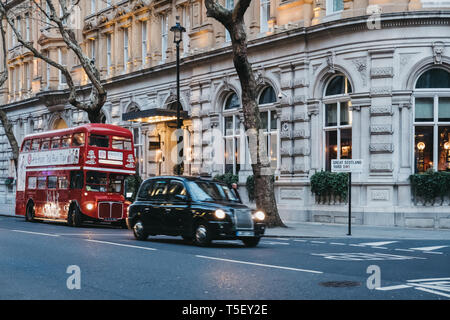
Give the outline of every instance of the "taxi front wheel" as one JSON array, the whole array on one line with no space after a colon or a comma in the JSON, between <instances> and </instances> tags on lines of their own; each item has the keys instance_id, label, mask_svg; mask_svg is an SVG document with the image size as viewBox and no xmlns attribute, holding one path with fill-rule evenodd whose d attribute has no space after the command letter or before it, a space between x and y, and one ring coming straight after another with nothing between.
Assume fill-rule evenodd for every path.
<instances>
[{"instance_id":1,"label":"taxi front wheel","mask_svg":"<svg viewBox=\"0 0 450 320\"><path fill-rule=\"evenodd\" d=\"M143 241L147 239L149 235L146 231L143 224L141 220L139 220L134 224L133 229L133 233L136 239L139 240Z\"/></svg>"},{"instance_id":2,"label":"taxi front wheel","mask_svg":"<svg viewBox=\"0 0 450 320\"><path fill-rule=\"evenodd\" d=\"M206 246L210 244L212 239L211 238L211 232L207 224L201 223L199 224L198 224L195 230L194 239L195 244L199 246Z\"/></svg>"},{"instance_id":3,"label":"taxi front wheel","mask_svg":"<svg viewBox=\"0 0 450 320\"><path fill-rule=\"evenodd\" d=\"M242 239L242 241L246 247L256 247L258 244L260 240L260 237L251 237L253 238Z\"/></svg>"}]
</instances>

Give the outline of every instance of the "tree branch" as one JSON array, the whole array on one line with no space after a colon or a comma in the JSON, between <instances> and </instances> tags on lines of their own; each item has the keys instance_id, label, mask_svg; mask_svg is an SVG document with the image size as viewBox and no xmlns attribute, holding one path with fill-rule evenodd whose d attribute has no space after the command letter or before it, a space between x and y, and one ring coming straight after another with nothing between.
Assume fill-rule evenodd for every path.
<instances>
[{"instance_id":1,"label":"tree branch","mask_svg":"<svg viewBox=\"0 0 450 320\"><path fill-rule=\"evenodd\" d=\"M232 16L232 12L224 7L214 0L205 0L205 5L207 10L206 12L208 17L211 17L217 20L222 23L229 32L233 31L232 30L233 19Z\"/></svg>"}]
</instances>

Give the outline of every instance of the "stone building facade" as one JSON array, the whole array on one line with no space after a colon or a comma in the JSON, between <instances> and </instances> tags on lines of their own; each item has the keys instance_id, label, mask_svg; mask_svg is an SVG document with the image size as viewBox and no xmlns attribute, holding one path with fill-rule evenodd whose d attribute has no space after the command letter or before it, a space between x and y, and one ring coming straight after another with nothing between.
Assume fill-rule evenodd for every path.
<instances>
[{"instance_id":1,"label":"stone building facade","mask_svg":"<svg viewBox=\"0 0 450 320\"><path fill-rule=\"evenodd\" d=\"M282 0L258 1L254 0L246 15L249 39L249 57L259 84L259 99L267 145L267 153L275 175L276 197L282 218L286 221L312 221L342 223L347 221L347 207L345 203L319 204L310 190L310 177L316 172L329 169L332 158L364 159L364 172L353 176L353 220L356 224L419 227L450 228L450 199L432 206L413 202L409 175L431 169L439 171L450 171L449 141L450 130L450 3L446 1L406 0L398 1L370 0ZM149 117L153 109L173 109L175 101L175 48L170 30L177 17L187 31L183 37L181 67L181 103L186 116L183 122L185 159L183 173L212 175L230 172L239 175L241 193L246 197L245 181L251 170L240 105L240 85L233 65L229 36L220 24L207 17L203 1L139 0L84 1L80 11L83 18L78 35L85 49L96 61L108 91L108 101L104 108L105 121L130 128L134 133L140 173L143 178L153 175L172 174L174 164L169 154L175 145L173 122ZM0 91L0 99L12 122L19 142L28 133L87 123L87 115L64 103L64 80L56 69L47 66L16 43L8 31L8 56L9 82ZM27 22L27 12L21 12L19 22L24 30L49 55L69 66L82 88L88 86L87 78L52 30L41 30L32 22ZM13 202L15 186L4 183L13 173L6 136L0 136L0 202ZM233 1L227 0L223 4L231 8ZM427 145L422 150L418 146L420 141Z\"/></svg>"}]
</instances>

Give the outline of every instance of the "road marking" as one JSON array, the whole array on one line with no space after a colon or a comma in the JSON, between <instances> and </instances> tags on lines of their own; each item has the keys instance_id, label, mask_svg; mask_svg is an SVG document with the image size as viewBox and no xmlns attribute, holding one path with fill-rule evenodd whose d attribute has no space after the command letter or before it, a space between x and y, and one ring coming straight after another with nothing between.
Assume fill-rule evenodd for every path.
<instances>
[{"instance_id":1,"label":"road marking","mask_svg":"<svg viewBox=\"0 0 450 320\"><path fill-rule=\"evenodd\" d=\"M153 251L158 249L147 247L137 246L124 244L111 242L106 241L94 240L89 239L85 239L85 241L87 241L97 243L114 245L118 246L134 248L146 250L150 250Z\"/></svg>"},{"instance_id":2,"label":"road marking","mask_svg":"<svg viewBox=\"0 0 450 320\"><path fill-rule=\"evenodd\" d=\"M40 235L55 237L59 237L59 235L55 234L42 233L36 232L27 231L19 230L10 230L16 232L29 234Z\"/></svg>"},{"instance_id":3,"label":"road marking","mask_svg":"<svg viewBox=\"0 0 450 320\"><path fill-rule=\"evenodd\" d=\"M195 256L199 258L208 259L222 261L234 263L244 264L258 266L272 268L287 270L293 271L304 272L319 274L321 274L324 272L313 270L303 269L288 267L272 265L256 263L244 261L235 260L220 258L205 256L199 255Z\"/></svg>"},{"instance_id":4,"label":"road marking","mask_svg":"<svg viewBox=\"0 0 450 320\"><path fill-rule=\"evenodd\" d=\"M293 241L297 242L307 242L307 240L303 240L302 240L297 239Z\"/></svg>"},{"instance_id":5,"label":"road marking","mask_svg":"<svg viewBox=\"0 0 450 320\"><path fill-rule=\"evenodd\" d=\"M409 288L412 286L406 285L393 285L395 286L381 287L376 288L376 290L385 291L395 290Z\"/></svg>"},{"instance_id":6,"label":"road marking","mask_svg":"<svg viewBox=\"0 0 450 320\"><path fill-rule=\"evenodd\" d=\"M344 243L338 243L332 242L329 244L334 245L347 245Z\"/></svg>"},{"instance_id":7,"label":"road marking","mask_svg":"<svg viewBox=\"0 0 450 320\"><path fill-rule=\"evenodd\" d=\"M372 249L381 249L386 250L389 248L383 247L372 247Z\"/></svg>"},{"instance_id":8,"label":"road marking","mask_svg":"<svg viewBox=\"0 0 450 320\"><path fill-rule=\"evenodd\" d=\"M378 290L384 291L395 290L399 289L412 288L426 292L450 298L450 294L447 293L450 292L450 278L434 278L430 279L425 279L407 280L407 284L399 285L392 286L375 288Z\"/></svg>"},{"instance_id":9,"label":"road marking","mask_svg":"<svg viewBox=\"0 0 450 320\"><path fill-rule=\"evenodd\" d=\"M424 251L421 253L430 254L444 254L442 252L438 252L428 251Z\"/></svg>"},{"instance_id":10,"label":"road marking","mask_svg":"<svg viewBox=\"0 0 450 320\"><path fill-rule=\"evenodd\" d=\"M414 252L414 250L408 249L395 249L393 250L399 251L410 252Z\"/></svg>"},{"instance_id":11,"label":"road marking","mask_svg":"<svg viewBox=\"0 0 450 320\"><path fill-rule=\"evenodd\" d=\"M289 245L289 243L279 242L272 242L265 241L261 242L264 244L275 245L279 245L277 244L284 245Z\"/></svg>"},{"instance_id":12,"label":"road marking","mask_svg":"<svg viewBox=\"0 0 450 320\"><path fill-rule=\"evenodd\" d=\"M325 244L325 242L321 241L310 241L311 243L320 244Z\"/></svg>"},{"instance_id":13,"label":"road marking","mask_svg":"<svg viewBox=\"0 0 450 320\"><path fill-rule=\"evenodd\" d=\"M442 246L437 246L425 247L411 248L409 249L423 251L428 252L434 250L440 249L442 248L449 247L446 245Z\"/></svg>"},{"instance_id":14,"label":"road marking","mask_svg":"<svg viewBox=\"0 0 450 320\"><path fill-rule=\"evenodd\" d=\"M65 236L122 236L125 234L112 234L94 233L59 233L56 235Z\"/></svg>"},{"instance_id":15,"label":"road marking","mask_svg":"<svg viewBox=\"0 0 450 320\"><path fill-rule=\"evenodd\" d=\"M358 244L349 244L349 246L359 247L363 247L366 245Z\"/></svg>"},{"instance_id":16,"label":"road marking","mask_svg":"<svg viewBox=\"0 0 450 320\"><path fill-rule=\"evenodd\" d=\"M378 253L334 253L314 254L314 253L310 255L321 256L327 259L346 261L366 261L389 260L400 260L421 259L427 259L422 257L406 256Z\"/></svg>"},{"instance_id":17,"label":"road marking","mask_svg":"<svg viewBox=\"0 0 450 320\"><path fill-rule=\"evenodd\" d=\"M367 246L378 247L398 242L399 241L384 241L382 242L372 242L364 243L360 243L360 245Z\"/></svg>"}]
</instances>

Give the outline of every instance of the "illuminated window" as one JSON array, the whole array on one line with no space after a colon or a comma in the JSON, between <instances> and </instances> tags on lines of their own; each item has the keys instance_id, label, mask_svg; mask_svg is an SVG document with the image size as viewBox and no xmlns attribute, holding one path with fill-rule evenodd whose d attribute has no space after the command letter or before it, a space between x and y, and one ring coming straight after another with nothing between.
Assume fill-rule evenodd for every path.
<instances>
[{"instance_id":1,"label":"illuminated window","mask_svg":"<svg viewBox=\"0 0 450 320\"><path fill-rule=\"evenodd\" d=\"M352 113L350 109L351 105L350 98L347 94L352 93L352 88L348 78L341 74L335 76L329 80L325 90L324 103L324 128L325 162L325 168L327 171L331 170L331 159L352 159Z\"/></svg>"},{"instance_id":2,"label":"illuminated window","mask_svg":"<svg viewBox=\"0 0 450 320\"><path fill-rule=\"evenodd\" d=\"M435 68L423 73L418 79L416 85L414 104L414 148L415 152L414 163L415 172L420 173L431 169L439 171L450 171L450 73L443 69Z\"/></svg>"}]
</instances>

